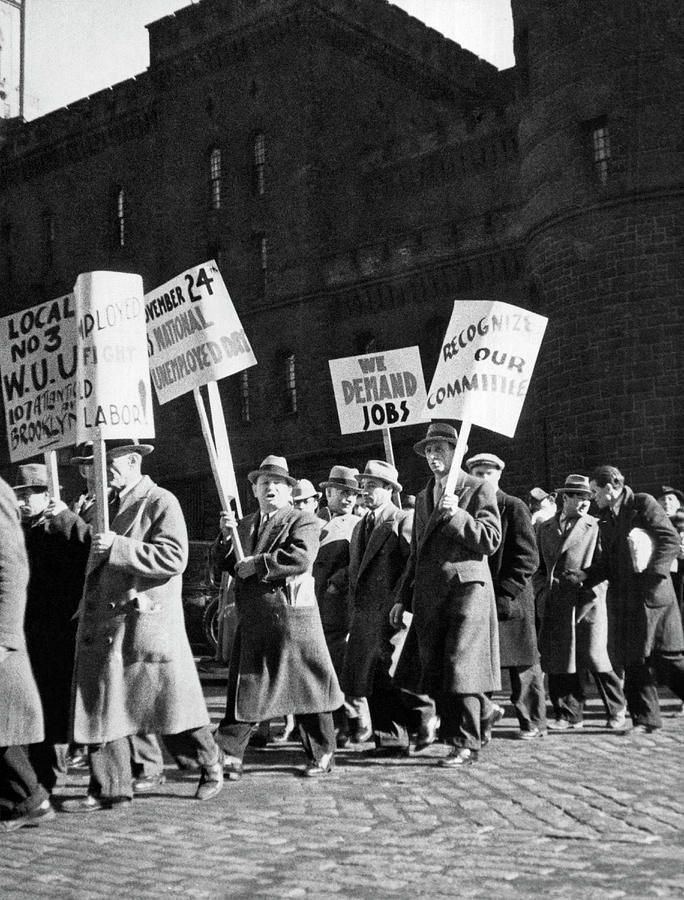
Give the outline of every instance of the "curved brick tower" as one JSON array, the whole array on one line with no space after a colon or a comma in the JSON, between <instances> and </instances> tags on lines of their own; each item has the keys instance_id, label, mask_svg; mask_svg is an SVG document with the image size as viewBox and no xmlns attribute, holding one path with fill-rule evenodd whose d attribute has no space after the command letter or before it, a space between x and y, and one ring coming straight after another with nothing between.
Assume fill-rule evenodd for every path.
<instances>
[{"instance_id":1,"label":"curved brick tower","mask_svg":"<svg viewBox=\"0 0 684 900\"><path fill-rule=\"evenodd\" d=\"M599 462L616 463L636 489L656 491L663 482L684 486L683 380L682 346L684 315L684 6L680 0L605 0L598 4L575 0L512 0L520 116L521 189L525 202L523 217L531 307L551 318L535 378L536 459L544 454L546 471L536 473L556 485L569 472L586 471Z\"/></svg>"}]
</instances>

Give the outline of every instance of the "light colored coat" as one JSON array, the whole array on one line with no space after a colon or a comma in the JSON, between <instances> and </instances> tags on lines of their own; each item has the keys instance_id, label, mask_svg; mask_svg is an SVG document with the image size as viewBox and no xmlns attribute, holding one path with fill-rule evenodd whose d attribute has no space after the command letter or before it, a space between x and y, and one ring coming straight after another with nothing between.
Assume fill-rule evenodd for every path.
<instances>
[{"instance_id":1,"label":"light colored coat","mask_svg":"<svg viewBox=\"0 0 684 900\"><path fill-rule=\"evenodd\" d=\"M396 635L389 622L389 613L393 604L393 595L409 555L413 514L411 510L403 511L390 502L375 512L376 522L367 545L364 546L365 518L360 519L353 530L350 543L349 596L353 608L352 621L345 659L342 685L348 696L365 697L372 693L376 668L384 665L389 672L393 648L389 641Z\"/></svg>"},{"instance_id":2,"label":"light colored coat","mask_svg":"<svg viewBox=\"0 0 684 900\"><path fill-rule=\"evenodd\" d=\"M495 490L492 485L461 472L457 482L458 508L453 515L436 508L433 497L434 478L417 497L410 557L395 599L413 612L412 626L417 640L420 663L420 679L415 688L433 696L443 691L460 694L481 693L500 689L500 663L497 613L488 557L495 552L501 542L501 524ZM459 621L458 629L450 628L455 640L453 646L445 647L444 637L454 618Z\"/></svg>"},{"instance_id":3,"label":"light colored coat","mask_svg":"<svg viewBox=\"0 0 684 900\"><path fill-rule=\"evenodd\" d=\"M145 476L125 497L110 526L116 533L109 556L89 563L78 627L72 710L73 739L79 743L102 743L137 733L173 734L209 724L209 718L185 629L182 604L182 574L187 563L188 539L182 511L175 497Z\"/></svg>"},{"instance_id":4,"label":"light colored coat","mask_svg":"<svg viewBox=\"0 0 684 900\"><path fill-rule=\"evenodd\" d=\"M9 650L0 663L0 748L42 742L44 735L41 703L27 652L23 628L29 571L23 536L14 493L4 481L0 480L0 646Z\"/></svg>"},{"instance_id":5,"label":"light colored coat","mask_svg":"<svg viewBox=\"0 0 684 900\"><path fill-rule=\"evenodd\" d=\"M559 577L564 571L581 572L588 571L598 554L599 527L596 519L588 515L579 516L568 532L561 528L559 514L541 524L538 534L540 555L540 566L534 581L543 615L539 641L542 667L548 674L573 674L583 669L595 672L609 672L612 667L607 652L608 628L606 604L606 583L602 582L589 589L568 582ZM589 607L588 615L578 624L575 620L579 611Z\"/></svg>"},{"instance_id":6,"label":"light colored coat","mask_svg":"<svg viewBox=\"0 0 684 900\"><path fill-rule=\"evenodd\" d=\"M310 572L317 550L321 523L311 514L288 506L275 512L258 536L260 515L250 514L239 522L238 532L245 554L255 557L256 574L236 580L236 602L237 626L230 661L228 680L227 707L237 721L256 722L292 713L299 714L330 712L338 708L344 701L325 640L317 604L293 607L287 603L286 578ZM220 565L233 575L235 558L224 546L224 557L218 560Z\"/></svg>"}]
</instances>

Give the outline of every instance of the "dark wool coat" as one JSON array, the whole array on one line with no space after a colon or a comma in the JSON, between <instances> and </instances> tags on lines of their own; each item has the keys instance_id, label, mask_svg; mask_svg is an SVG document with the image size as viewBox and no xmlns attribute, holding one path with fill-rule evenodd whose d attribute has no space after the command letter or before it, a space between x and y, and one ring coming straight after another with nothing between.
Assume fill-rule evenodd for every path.
<instances>
[{"instance_id":1,"label":"dark wool coat","mask_svg":"<svg viewBox=\"0 0 684 900\"><path fill-rule=\"evenodd\" d=\"M73 694L73 739L80 743L102 743L137 733L173 734L210 724L205 702L185 629L182 601L182 574L187 563L188 545L186 526L178 500L145 476L124 498L109 528L116 533L109 556L89 562L79 620Z\"/></svg>"},{"instance_id":2,"label":"dark wool coat","mask_svg":"<svg viewBox=\"0 0 684 900\"><path fill-rule=\"evenodd\" d=\"M41 519L22 524L30 569L25 620L25 631L28 651L43 707L45 726L45 739L50 743L66 743L69 739L69 725L76 636L76 616L82 596L90 544L90 530L75 514L66 510L46 523Z\"/></svg>"},{"instance_id":3,"label":"dark wool coat","mask_svg":"<svg viewBox=\"0 0 684 900\"><path fill-rule=\"evenodd\" d=\"M496 495L501 521L501 542L498 548L488 559L495 593L498 622L501 666L530 666L538 662L539 658L536 631L534 591L532 578L539 564L537 543L529 509L520 499L497 490Z\"/></svg>"},{"instance_id":4,"label":"dark wool coat","mask_svg":"<svg viewBox=\"0 0 684 900\"><path fill-rule=\"evenodd\" d=\"M670 574L670 567L679 550L679 538L665 512L652 496L642 493L634 494L629 487L625 487L623 500L616 517L610 510L602 510L599 522L602 553L589 575L588 586L608 578L608 604L609 653L614 668L640 662L655 652L678 652L684 650L682 623ZM650 562L643 573L634 573L627 537L633 527L644 529L652 539L654 547Z\"/></svg>"},{"instance_id":5,"label":"dark wool coat","mask_svg":"<svg viewBox=\"0 0 684 900\"><path fill-rule=\"evenodd\" d=\"M313 567L313 574L323 629L327 645L337 674L341 677L346 647L351 621L351 606L349 600L349 576L350 542L352 531L361 518L351 513L323 519L319 548Z\"/></svg>"},{"instance_id":6,"label":"dark wool coat","mask_svg":"<svg viewBox=\"0 0 684 900\"><path fill-rule=\"evenodd\" d=\"M461 472L456 487L459 505L453 516L436 508L433 497L434 479L430 480L425 489L417 496L410 557L395 598L413 613L412 630L416 636L407 638L405 650L416 640L421 673L413 689L434 695L444 691L451 693L478 693L501 689L497 614L488 558L499 546L501 539L501 525L495 489L488 483ZM451 636L449 643L444 639L448 631Z\"/></svg>"},{"instance_id":7,"label":"dark wool coat","mask_svg":"<svg viewBox=\"0 0 684 900\"><path fill-rule=\"evenodd\" d=\"M534 580L543 613L539 642L543 670L550 674L571 674L583 669L595 672L609 672L612 667L607 653L608 627L606 601L606 582L600 583L589 590L560 578L565 571L578 572L588 571L600 552L598 544L599 528L597 520L589 515L579 516L569 530L561 528L559 514L541 524L539 532L540 566ZM590 605L590 612L580 623L576 623L576 614Z\"/></svg>"},{"instance_id":8,"label":"dark wool coat","mask_svg":"<svg viewBox=\"0 0 684 900\"><path fill-rule=\"evenodd\" d=\"M29 569L14 491L0 478L0 647L7 648L8 652L0 662L0 748L41 742L44 736L41 704L28 656L23 629Z\"/></svg>"},{"instance_id":9,"label":"dark wool coat","mask_svg":"<svg viewBox=\"0 0 684 900\"><path fill-rule=\"evenodd\" d=\"M310 572L317 552L321 522L309 513L288 506L274 513L258 538L260 515L252 514L239 521L238 531L245 554L255 556L257 573L245 579L237 578L235 591L237 626L229 664L227 707L237 721L256 722L292 713L299 714L327 712L338 708L344 702L323 633L318 606L291 606L287 604L286 581L288 577ZM221 565L234 575L234 556L230 553L225 555Z\"/></svg>"},{"instance_id":10,"label":"dark wool coat","mask_svg":"<svg viewBox=\"0 0 684 900\"><path fill-rule=\"evenodd\" d=\"M390 502L375 511L376 521L367 546L365 546L365 519L361 519L355 526L350 541L349 595L353 610L351 627L344 664L343 687L348 696L363 697L371 694L377 666L382 666L389 672L393 648L390 642L395 633L389 623L389 614L394 601L394 592L409 555L413 512L401 510Z\"/></svg>"}]
</instances>

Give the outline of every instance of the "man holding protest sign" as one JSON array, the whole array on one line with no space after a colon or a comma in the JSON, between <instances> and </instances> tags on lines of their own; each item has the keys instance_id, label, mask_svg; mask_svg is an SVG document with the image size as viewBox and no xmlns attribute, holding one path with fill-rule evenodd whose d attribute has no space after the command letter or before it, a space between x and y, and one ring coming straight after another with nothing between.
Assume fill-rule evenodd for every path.
<instances>
[{"instance_id":1,"label":"man holding protest sign","mask_svg":"<svg viewBox=\"0 0 684 900\"><path fill-rule=\"evenodd\" d=\"M411 610L420 659L419 688L437 699L442 721L441 734L452 746L451 754L439 762L446 767L469 765L477 760L481 742L482 728L487 729L499 713L485 694L500 689L499 651L496 607L488 558L500 546L501 525L494 487L458 470L454 494L444 492L455 454L458 436L454 427L444 423L432 423L425 438L414 446L415 453L425 457L433 476L417 498L409 559L396 593L396 602L389 615L393 627L401 627L404 611Z\"/></svg>"},{"instance_id":2,"label":"man holding protest sign","mask_svg":"<svg viewBox=\"0 0 684 900\"><path fill-rule=\"evenodd\" d=\"M200 765L201 775L195 798L205 800L217 795L223 785L222 757L209 728L209 718L185 630L181 597L182 573L187 563L188 545L186 527L177 499L141 473L141 459L154 448L129 438L106 441L108 486L117 496L113 503L111 529L93 536L78 629L73 702L73 737L77 742L91 745L91 777L87 797L63 802L62 810L72 813L124 809L133 797L129 735L160 733L175 758L192 759Z\"/></svg>"},{"instance_id":3,"label":"man holding protest sign","mask_svg":"<svg viewBox=\"0 0 684 900\"><path fill-rule=\"evenodd\" d=\"M308 762L302 774L312 778L333 772L335 740L332 712L344 702L324 638L311 572L319 544L320 520L310 513L292 508L292 493L297 481L290 475L285 458L269 454L249 476L260 511L237 522L232 512L223 511L220 523L223 539L221 566L236 578L237 627L230 659L226 711L216 736L226 755L225 764L228 779L237 780L242 774L242 760L250 737L258 722L294 713ZM235 528L247 556L238 561L232 543Z\"/></svg>"}]
</instances>

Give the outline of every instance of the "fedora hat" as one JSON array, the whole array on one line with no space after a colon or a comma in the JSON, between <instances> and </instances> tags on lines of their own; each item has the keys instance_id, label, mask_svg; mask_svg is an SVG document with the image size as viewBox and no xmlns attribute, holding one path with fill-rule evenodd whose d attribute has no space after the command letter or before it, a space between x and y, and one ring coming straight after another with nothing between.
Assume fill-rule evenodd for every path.
<instances>
[{"instance_id":1,"label":"fedora hat","mask_svg":"<svg viewBox=\"0 0 684 900\"><path fill-rule=\"evenodd\" d=\"M502 471L505 467L505 462L496 455L491 453L479 453L468 459L465 464L466 468L469 473L476 466L484 466L501 469Z\"/></svg>"},{"instance_id":2,"label":"fedora hat","mask_svg":"<svg viewBox=\"0 0 684 900\"><path fill-rule=\"evenodd\" d=\"M331 468L328 480L320 483L319 486L323 489L330 487L335 487L358 491L359 487L357 480L359 473L358 469L340 465L336 465Z\"/></svg>"},{"instance_id":3,"label":"fedora hat","mask_svg":"<svg viewBox=\"0 0 684 900\"><path fill-rule=\"evenodd\" d=\"M425 456L425 448L429 442L438 441L445 441L451 444L455 447L458 439L458 433L455 427L446 423L440 422L436 422L430 424L425 438L415 444L413 448L416 453L421 456Z\"/></svg>"},{"instance_id":4,"label":"fedora hat","mask_svg":"<svg viewBox=\"0 0 684 900\"><path fill-rule=\"evenodd\" d=\"M83 465L92 464L93 458L93 445L92 441L89 441L78 444L75 448L75 455L70 460L70 465L76 466Z\"/></svg>"},{"instance_id":5,"label":"fedora hat","mask_svg":"<svg viewBox=\"0 0 684 900\"><path fill-rule=\"evenodd\" d=\"M287 462L285 458L277 455L268 455L262 462L259 468L248 473L248 480L254 485L260 475L273 475L281 477L292 487L296 486L297 480L290 475Z\"/></svg>"},{"instance_id":6,"label":"fedora hat","mask_svg":"<svg viewBox=\"0 0 684 900\"><path fill-rule=\"evenodd\" d=\"M32 489L37 492L48 490L48 486L47 465L39 463L30 463L18 466L18 471L17 475L18 483L13 486L13 490Z\"/></svg>"},{"instance_id":7,"label":"fedora hat","mask_svg":"<svg viewBox=\"0 0 684 900\"><path fill-rule=\"evenodd\" d=\"M545 499L551 497L551 494L545 491L539 487L533 487L529 492L530 497L537 502L541 502Z\"/></svg>"},{"instance_id":8,"label":"fedora hat","mask_svg":"<svg viewBox=\"0 0 684 900\"><path fill-rule=\"evenodd\" d=\"M308 479L300 479L297 480L293 489L292 498L293 501L300 501L312 498L320 498L321 494Z\"/></svg>"},{"instance_id":9,"label":"fedora hat","mask_svg":"<svg viewBox=\"0 0 684 900\"><path fill-rule=\"evenodd\" d=\"M681 491L671 486L667 485L662 485L660 497L670 494L674 495L679 501L680 505L684 507L684 493Z\"/></svg>"},{"instance_id":10,"label":"fedora hat","mask_svg":"<svg viewBox=\"0 0 684 900\"><path fill-rule=\"evenodd\" d=\"M359 474L357 478L359 482L364 478L373 478L384 482L390 485L398 492L402 492L402 487L398 480L398 472L396 468L386 461L372 459L367 461L364 472Z\"/></svg>"},{"instance_id":11,"label":"fedora hat","mask_svg":"<svg viewBox=\"0 0 684 900\"><path fill-rule=\"evenodd\" d=\"M589 479L585 476L577 474L571 474L567 476L564 486L557 489L557 493L579 493L584 494L588 497L592 497L592 491L589 484Z\"/></svg>"}]
</instances>

